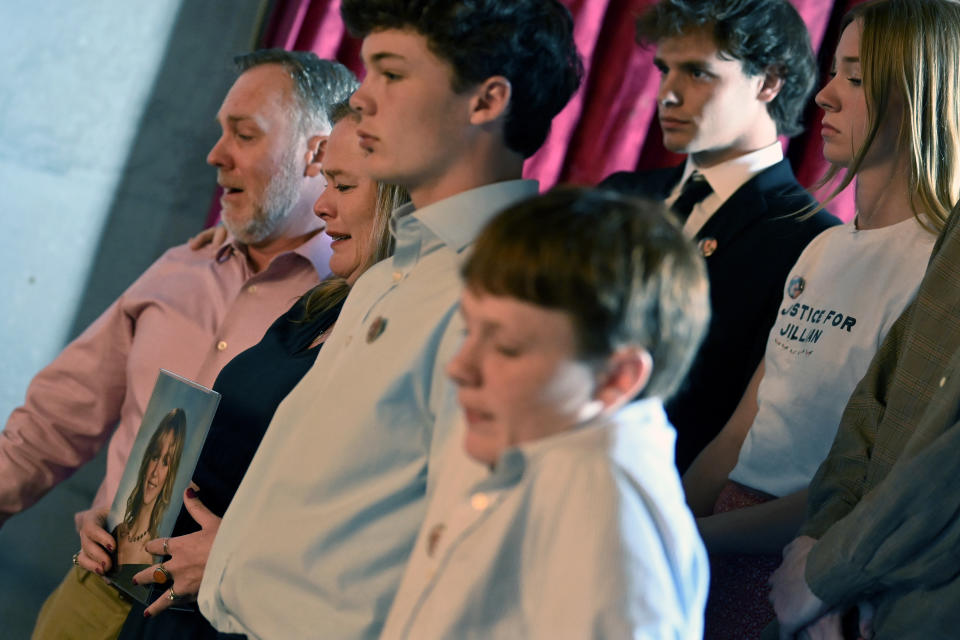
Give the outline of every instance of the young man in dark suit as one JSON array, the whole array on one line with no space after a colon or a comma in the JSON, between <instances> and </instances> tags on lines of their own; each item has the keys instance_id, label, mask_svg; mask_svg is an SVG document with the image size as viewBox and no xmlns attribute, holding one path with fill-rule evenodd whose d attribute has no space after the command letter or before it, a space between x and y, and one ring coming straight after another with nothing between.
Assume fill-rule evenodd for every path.
<instances>
[{"instance_id":1,"label":"young man in dark suit","mask_svg":"<svg viewBox=\"0 0 960 640\"><path fill-rule=\"evenodd\" d=\"M806 26L787 0L718 0L693 4L679 0L661 0L638 19L637 43L656 47L655 63L661 74L657 110L666 148L689 156L682 166L652 171L615 173L600 186L627 193L664 200L682 223L685 234L696 241L708 267L713 315L707 337L684 385L667 406L670 419L677 429L677 465L682 473L729 419L758 365L781 298L784 279L808 241L839 220L821 210L811 217L801 215L817 204L796 180L777 137L799 133L798 119L814 85L816 69Z\"/></svg>"}]
</instances>

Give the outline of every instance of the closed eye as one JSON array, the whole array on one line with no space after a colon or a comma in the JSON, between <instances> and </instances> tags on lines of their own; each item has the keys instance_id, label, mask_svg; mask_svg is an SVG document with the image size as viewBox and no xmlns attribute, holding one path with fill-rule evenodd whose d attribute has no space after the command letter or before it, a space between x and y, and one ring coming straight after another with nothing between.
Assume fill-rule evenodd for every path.
<instances>
[{"instance_id":1,"label":"closed eye","mask_svg":"<svg viewBox=\"0 0 960 640\"><path fill-rule=\"evenodd\" d=\"M496 351L502 355L509 358L513 358L519 356L521 353L521 349L515 347L502 344L496 344L495 347Z\"/></svg>"}]
</instances>

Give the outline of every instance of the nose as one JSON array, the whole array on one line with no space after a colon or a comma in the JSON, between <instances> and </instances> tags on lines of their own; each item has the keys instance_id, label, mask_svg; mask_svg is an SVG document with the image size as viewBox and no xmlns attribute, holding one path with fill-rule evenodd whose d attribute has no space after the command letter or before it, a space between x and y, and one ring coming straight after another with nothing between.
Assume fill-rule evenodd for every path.
<instances>
[{"instance_id":1,"label":"nose","mask_svg":"<svg viewBox=\"0 0 960 640\"><path fill-rule=\"evenodd\" d=\"M314 203L313 210L316 216L325 220L336 217L336 208L333 202L333 192L337 191L328 180L326 187Z\"/></svg>"},{"instance_id":2,"label":"nose","mask_svg":"<svg viewBox=\"0 0 960 640\"><path fill-rule=\"evenodd\" d=\"M660 86L657 90L657 103L664 107L674 107L684 103L675 75L666 70L660 77Z\"/></svg>"},{"instance_id":3,"label":"nose","mask_svg":"<svg viewBox=\"0 0 960 640\"><path fill-rule=\"evenodd\" d=\"M371 97L369 85L371 74L368 73L360 85L350 97L349 103L352 108L364 116L371 116L375 111L375 104Z\"/></svg>"},{"instance_id":4,"label":"nose","mask_svg":"<svg viewBox=\"0 0 960 640\"><path fill-rule=\"evenodd\" d=\"M814 100L818 107L827 112L832 112L837 111L837 103L835 94L833 90L833 84L836 79L836 76L830 79L816 95Z\"/></svg>"},{"instance_id":5,"label":"nose","mask_svg":"<svg viewBox=\"0 0 960 640\"><path fill-rule=\"evenodd\" d=\"M681 94L676 81L671 73L667 72L662 74L657 97L658 103L662 106L679 106L682 102Z\"/></svg>"},{"instance_id":6,"label":"nose","mask_svg":"<svg viewBox=\"0 0 960 640\"><path fill-rule=\"evenodd\" d=\"M206 159L208 164L219 168L229 168L230 155L226 150L226 134L223 134L214 145L211 149Z\"/></svg>"},{"instance_id":7,"label":"nose","mask_svg":"<svg viewBox=\"0 0 960 640\"><path fill-rule=\"evenodd\" d=\"M446 369L447 375L459 386L464 387L477 386L480 381L479 367L477 365L477 348L476 341L467 336L457 353L453 357L448 363Z\"/></svg>"}]
</instances>

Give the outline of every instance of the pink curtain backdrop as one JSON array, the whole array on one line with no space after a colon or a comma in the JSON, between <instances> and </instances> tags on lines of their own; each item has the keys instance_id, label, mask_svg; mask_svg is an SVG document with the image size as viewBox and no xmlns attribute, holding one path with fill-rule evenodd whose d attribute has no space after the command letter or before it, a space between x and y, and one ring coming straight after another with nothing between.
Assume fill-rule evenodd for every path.
<instances>
[{"instance_id":1,"label":"pink curtain backdrop","mask_svg":"<svg viewBox=\"0 0 960 640\"><path fill-rule=\"evenodd\" d=\"M664 150L656 114L658 74L652 64L653 50L641 48L634 43L634 18L655 0L561 0L570 10L575 20L575 38L584 60L585 76L581 89L555 120L546 144L525 164L525 176L538 179L544 189L558 183L595 184L614 171L653 168L678 164L683 158ZM315 51L320 57L337 59L362 77L363 69L359 55L360 43L346 32L340 17L340 0L277 0L263 37L263 46ZM845 11L864 0L791 0L803 17L810 31L813 47L819 54L821 80L826 78L839 34L839 22ZM783 145L801 183L811 188L825 171L819 128L821 111L811 103L805 115L806 131ZM848 189L829 205L830 210L845 221L854 216L852 187ZM827 188L816 192L821 198L831 190ZM211 223L218 212L211 210Z\"/></svg>"}]
</instances>

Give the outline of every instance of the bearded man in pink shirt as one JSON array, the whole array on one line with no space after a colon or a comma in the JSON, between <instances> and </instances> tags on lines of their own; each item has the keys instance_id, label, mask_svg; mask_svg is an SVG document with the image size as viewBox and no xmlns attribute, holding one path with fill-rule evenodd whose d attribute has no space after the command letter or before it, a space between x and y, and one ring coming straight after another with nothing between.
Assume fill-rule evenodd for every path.
<instances>
[{"instance_id":1,"label":"bearded man in pink shirt","mask_svg":"<svg viewBox=\"0 0 960 640\"><path fill-rule=\"evenodd\" d=\"M328 274L329 240L322 232L324 224L311 209L325 186L318 167L330 125L326 113L330 106L349 98L358 81L342 64L318 59L313 53L266 50L236 57L239 75L216 116L223 133L207 157L223 190L222 219L228 233L226 240L195 251L184 245L168 250L117 299L99 318L31 381L24 404L13 411L0 434L0 523L27 508L96 454L109 441L106 474L90 510L75 515L82 541L85 527L99 526L112 501L160 367L210 387L224 364L259 340L273 321L299 296Z\"/></svg>"}]
</instances>

